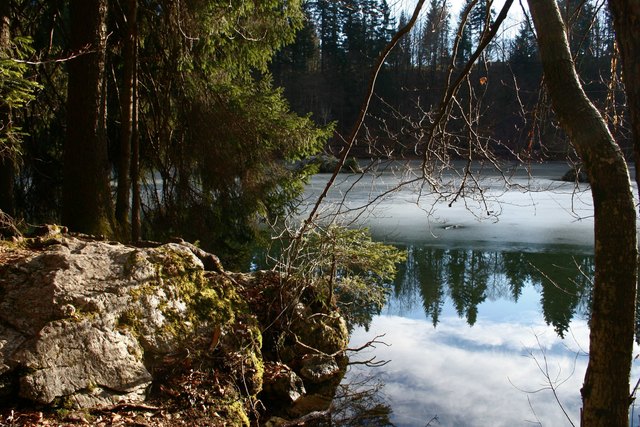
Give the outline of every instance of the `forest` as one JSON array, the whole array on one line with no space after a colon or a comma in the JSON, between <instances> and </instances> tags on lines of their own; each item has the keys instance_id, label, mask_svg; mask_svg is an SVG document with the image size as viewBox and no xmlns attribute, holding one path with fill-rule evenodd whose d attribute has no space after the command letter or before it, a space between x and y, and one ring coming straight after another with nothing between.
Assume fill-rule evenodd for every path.
<instances>
[{"instance_id":1,"label":"forest","mask_svg":"<svg viewBox=\"0 0 640 427\"><path fill-rule=\"evenodd\" d=\"M565 159L586 171L594 203L595 268L589 365L583 390L585 425L623 425L627 422L629 379L637 280L637 242L636 207L627 162L640 163L640 78L637 67L640 11L633 0L529 0L518 25L506 27L506 14L518 8L509 0L495 10L492 1L467 0L458 11L449 0L417 0L414 10L403 11L385 0L189 0L11 0L0 3L0 203L2 234L9 236L34 224L58 223L74 232L127 242L162 241L178 236L218 254L228 267L247 266L251 250L264 228L294 214L307 179L318 170L319 154L375 160L421 160L420 178L431 191L440 191L436 172L456 159L499 167L501 161L521 163ZM455 201L475 179L467 165L459 190L448 195ZM330 264L331 277L337 276L335 244L321 261ZM310 229L321 197L297 236ZM329 281L329 300L333 299L333 280Z\"/></svg>"},{"instance_id":2,"label":"forest","mask_svg":"<svg viewBox=\"0 0 640 427\"><path fill-rule=\"evenodd\" d=\"M300 191L308 169L293 170L286 165L320 151L329 134L329 129L316 126L308 117L291 112L281 90L273 85L267 68L274 53L291 40L305 19L297 1L284 9L278 1L250 3L192 2L82 1L14 1L2 3L2 202L2 212L27 223L62 223L74 231L129 240L158 239L179 235L225 254L228 262L254 237L255 217L282 214Z\"/></svg>"},{"instance_id":3,"label":"forest","mask_svg":"<svg viewBox=\"0 0 640 427\"><path fill-rule=\"evenodd\" d=\"M393 9L386 0L261 2L83 1L12 1L2 5L2 75L0 207L7 216L26 223L61 223L78 232L117 237L122 240L161 239L180 235L220 254L231 265L245 264L249 246L259 236L256 225L291 212L306 180L317 165L303 160L322 152L338 155L348 130L358 116L374 61L399 28L407 24L410 12ZM525 162L577 158L554 116L544 86L532 23L524 15L521 23L495 36L467 74L444 126L437 131L446 157L465 158L470 152L470 139L479 141L476 159L494 157ZM433 120L443 92L449 87L453 72L462 69L478 46L485 27L497 13L484 2L468 0L461 11L454 11L449 1L431 0L409 35L401 40L384 62L362 131L358 135L350 155L370 159L420 158L427 150L424 121ZM571 48L587 94L601 107L623 147L628 147L629 136L610 12L603 2L564 1L560 7L568 24ZM459 12L469 8L468 18Z\"/></svg>"},{"instance_id":4,"label":"forest","mask_svg":"<svg viewBox=\"0 0 640 427\"><path fill-rule=\"evenodd\" d=\"M418 157L425 151L418 134L423 116L433 114L451 79L451 68L462 70L478 46L486 25L495 19L497 11L483 2L466 1L460 10L453 10L451 2L431 0L409 35L401 39L384 64L367 121L367 132L360 135L359 148L353 153L359 157L388 157L397 158ZM344 134L358 114L370 71L378 52L409 19L408 12L392 13L386 1L360 1L345 2L305 2L306 21L295 42L278 53L271 67L275 83L285 88L285 96L297 113L314 112L313 117L320 125L336 122L338 132ZM491 150L501 156L535 161L565 159L571 152L564 135L559 131L542 83L542 70L532 24L518 6L513 6L510 13L516 16L520 13L519 23L506 24L490 42L474 65L459 96L460 102L450 120L450 127L443 136L456 140L453 146L464 146L468 138L466 126L470 124ZM618 132L625 133L624 116L621 112L622 94L619 65L614 54L616 48L612 18L604 2L560 1L560 8L567 23L571 50L584 87L590 98L605 110ZM466 8L470 9L469 17L460 18Z\"/></svg>"}]
</instances>

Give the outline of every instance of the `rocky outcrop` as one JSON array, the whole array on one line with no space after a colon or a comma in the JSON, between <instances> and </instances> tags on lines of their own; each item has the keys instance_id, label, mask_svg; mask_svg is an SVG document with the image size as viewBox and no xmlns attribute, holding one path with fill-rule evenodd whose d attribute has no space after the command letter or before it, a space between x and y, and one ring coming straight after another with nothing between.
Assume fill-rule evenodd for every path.
<instances>
[{"instance_id":1,"label":"rocky outcrop","mask_svg":"<svg viewBox=\"0 0 640 427\"><path fill-rule=\"evenodd\" d=\"M209 377L207 396L217 387L219 395L229 400L228 385L241 393L234 401L219 405L222 413L232 407L237 420L238 407L247 407L242 396L253 399L257 396L286 396L291 404L307 393L306 384L339 379L343 373L336 362L347 343L347 331L342 318L333 312L317 317L304 301L283 306L283 311L269 311L277 305L267 301L270 295L279 295L278 304L288 285L276 273L228 274L215 263L217 271L206 271L199 252L187 244L172 243L149 248L138 248L115 243L88 240L57 234L34 241L0 242L0 396L5 398L20 397L39 404L72 406L81 408L128 403L139 403L148 398L151 386L163 382L158 390L171 389L171 375L178 371L194 376L194 365L198 366L201 374ZM275 341L301 344L287 354L287 364L280 361ZM269 326L267 348L263 348L263 332ZM245 413L238 425L245 425L248 419ZM269 358L266 371L264 352ZM286 314L284 307L295 307Z\"/></svg>"},{"instance_id":2,"label":"rocky outcrop","mask_svg":"<svg viewBox=\"0 0 640 427\"><path fill-rule=\"evenodd\" d=\"M152 379L153 362L184 347L184 340L196 333L202 334L228 321L229 308L223 306L224 300L219 298L220 289L206 287L202 263L187 249L179 245L171 244L152 249L139 249L122 245L60 237L41 251L24 251L20 261L2 267L0 278L0 321L3 329L0 352L1 374L20 372L18 393L23 398L48 405L58 398L73 399L74 404L82 407L143 400Z\"/></svg>"}]
</instances>

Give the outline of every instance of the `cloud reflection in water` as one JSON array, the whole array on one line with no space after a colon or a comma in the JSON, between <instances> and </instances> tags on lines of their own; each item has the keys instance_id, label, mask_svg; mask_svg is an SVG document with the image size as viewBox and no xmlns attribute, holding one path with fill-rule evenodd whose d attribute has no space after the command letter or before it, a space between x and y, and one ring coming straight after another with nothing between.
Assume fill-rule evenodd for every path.
<instances>
[{"instance_id":1,"label":"cloud reflection in water","mask_svg":"<svg viewBox=\"0 0 640 427\"><path fill-rule=\"evenodd\" d=\"M507 426L530 425L561 426L569 424L555 400L539 367L546 362L551 379L559 384L557 391L564 406L575 424L579 424L580 389L587 362L584 352L588 343L588 330L585 321L575 320L565 340L558 338L553 328L536 319L521 319L520 323L495 321L481 318L470 328L465 321L455 316L442 317L436 329L429 321L382 314L374 319L368 333L362 327L354 331L352 341L354 346L367 341L379 333L387 333L384 339L391 347L379 346L373 350L378 359L391 360L387 366L370 371L375 375L379 375L385 384L384 391L394 412L393 421L396 426L423 426L436 415L439 420L431 425L444 426ZM368 368L354 366L348 376L356 376ZM372 353L362 352L357 358L371 357Z\"/></svg>"}]
</instances>

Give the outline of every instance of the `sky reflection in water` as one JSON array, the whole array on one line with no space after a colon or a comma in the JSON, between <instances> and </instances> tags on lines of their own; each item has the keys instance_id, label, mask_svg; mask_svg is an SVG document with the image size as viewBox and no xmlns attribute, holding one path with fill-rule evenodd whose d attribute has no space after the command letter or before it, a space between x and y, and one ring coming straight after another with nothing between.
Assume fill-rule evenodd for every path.
<instances>
[{"instance_id":1,"label":"sky reflection in water","mask_svg":"<svg viewBox=\"0 0 640 427\"><path fill-rule=\"evenodd\" d=\"M356 355L353 359L364 360L375 355L377 360L391 360L383 368L367 368L359 365L351 366L346 382L372 374L384 384L380 395L393 411L391 421L397 426L424 426L430 421L432 426L564 426L570 424L555 399L549 383L553 383L561 403L575 425L579 425L580 389L587 364L588 333L586 308L590 293L589 281L581 272L592 274L592 256L553 252L531 254L413 247L409 249L409 259L395 285L395 294L381 314L374 317L368 329L356 328L352 335L352 346L356 347L380 334L389 346L380 345ZM520 259L518 277L509 277L507 266L514 256ZM518 301L514 302L514 288L519 282ZM466 260L463 268L451 259ZM634 367L632 382L638 375L638 368ZM565 339L558 337L558 331L564 332ZM452 265L460 271L451 272ZM477 259L491 260L484 263Z\"/></svg>"},{"instance_id":2,"label":"sky reflection in water","mask_svg":"<svg viewBox=\"0 0 640 427\"><path fill-rule=\"evenodd\" d=\"M573 340L565 340L566 347L557 342L555 332L545 325L537 322L516 324L481 319L471 328L460 318L445 316L436 329L427 321L384 315L376 318L371 326L371 333L384 333L393 344L389 347L379 346L375 351L379 359L392 360L389 364L375 372L385 384L383 391L394 412L392 420L396 426L424 426L434 415L439 418L435 425L452 426L514 426L540 422L544 425L559 426L568 424L549 390L530 393L547 387L546 379L535 363L544 363L544 356L536 340L545 351L549 366L549 374L555 381L564 382L557 390L567 411L576 419L580 405L578 392L587 361ZM589 336L585 322L571 328L579 343ZM366 340L368 335L359 330L353 336L354 343ZM353 369L349 375L358 375L358 369Z\"/></svg>"},{"instance_id":3,"label":"sky reflection in water","mask_svg":"<svg viewBox=\"0 0 640 427\"><path fill-rule=\"evenodd\" d=\"M427 192L420 185L403 187L388 197L378 197L401 182L401 177L412 176L411 170L387 169L363 176L343 175L329 192L325 209L319 220L343 212L353 216L352 210L375 201L368 215L361 216L356 223L369 227L376 239L408 245L410 257L394 286L394 296L380 315L373 317L369 329L357 328L352 333L352 347L357 347L381 333L389 347L381 345L352 357L362 360L375 356L391 362L382 368L368 369L360 365L352 366L345 383L357 381L361 376L374 375L385 383L379 396L393 409L391 421L398 426L439 426L561 426L570 425L548 387L546 372L555 385L559 399L575 425L579 425L580 389L587 363L588 339L587 323L590 289L588 276L592 274L593 210L588 187L557 181L569 165L559 162L515 168L506 172L511 186L506 187L502 174L484 170L478 181L483 190L481 201L470 198L452 205ZM318 173L305 191L310 200L316 200L329 176ZM640 374L636 361L630 381L635 384ZM634 409L634 425L638 425L638 409Z\"/></svg>"}]
</instances>

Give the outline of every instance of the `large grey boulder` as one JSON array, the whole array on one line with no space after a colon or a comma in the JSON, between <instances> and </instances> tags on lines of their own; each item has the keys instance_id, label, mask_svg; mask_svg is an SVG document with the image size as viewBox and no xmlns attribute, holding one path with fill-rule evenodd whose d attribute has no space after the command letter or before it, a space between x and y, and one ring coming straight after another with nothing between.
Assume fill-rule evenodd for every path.
<instances>
[{"instance_id":1,"label":"large grey boulder","mask_svg":"<svg viewBox=\"0 0 640 427\"><path fill-rule=\"evenodd\" d=\"M181 350L186 340L194 339L194 335L211 338L213 328L220 328L229 314L228 304L211 283L205 283L203 264L186 245L172 244L142 249L114 243L87 241L69 237L57 236L37 251L13 250L11 262L0 265L0 394L18 393L21 397L44 404L60 399L79 407L141 402L152 379L153 364L164 356Z\"/></svg>"},{"instance_id":2,"label":"large grey boulder","mask_svg":"<svg viewBox=\"0 0 640 427\"><path fill-rule=\"evenodd\" d=\"M327 409L346 366L337 362L349 341L345 320L336 312L320 306L322 316L316 315L318 296L313 289L298 283L275 272L225 273L216 257L186 242L139 248L113 243L72 237L55 231L41 237L12 242L0 241L0 400L18 396L43 405L87 408L140 403L146 399L153 381L154 402L170 399L178 406L185 405L193 425L211 425L199 419L215 413L231 425L250 425L250 409L258 397L271 406L270 413L299 418L308 412Z\"/></svg>"}]
</instances>

